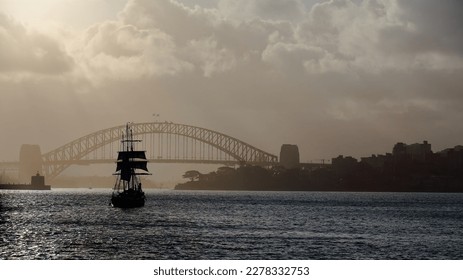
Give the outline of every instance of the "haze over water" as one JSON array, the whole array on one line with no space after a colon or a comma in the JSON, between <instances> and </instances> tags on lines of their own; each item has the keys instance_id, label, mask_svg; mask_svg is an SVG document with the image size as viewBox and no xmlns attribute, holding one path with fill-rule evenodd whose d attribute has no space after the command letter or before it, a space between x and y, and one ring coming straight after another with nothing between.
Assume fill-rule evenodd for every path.
<instances>
[{"instance_id":1,"label":"haze over water","mask_svg":"<svg viewBox=\"0 0 463 280\"><path fill-rule=\"evenodd\" d=\"M150 259L370 259L463 259L463 194L399 193L238 192L148 191L147 202L144 208L124 210L108 206L111 191L80 189L55 189L49 192L27 191L1 191L0 226L1 232L0 259L126 259L131 260Z\"/></svg>"}]
</instances>

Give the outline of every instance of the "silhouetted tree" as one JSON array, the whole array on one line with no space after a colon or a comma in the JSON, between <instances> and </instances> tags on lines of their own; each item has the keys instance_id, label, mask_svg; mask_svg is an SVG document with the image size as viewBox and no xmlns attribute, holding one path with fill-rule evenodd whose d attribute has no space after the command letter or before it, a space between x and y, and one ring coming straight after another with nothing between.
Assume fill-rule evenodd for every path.
<instances>
[{"instance_id":1,"label":"silhouetted tree","mask_svg":"<svg viewBox=\"0 0 463 280\"><path fill-rule=\"evenodd\" d=\"M183 176L183 178L188 179L190 179L190 181L195 181L193 180L200 179L198 178L202 175L201 174L199 171L193 170L189 170L188 172L187 170Z\"/></svg>"}]
</instances>

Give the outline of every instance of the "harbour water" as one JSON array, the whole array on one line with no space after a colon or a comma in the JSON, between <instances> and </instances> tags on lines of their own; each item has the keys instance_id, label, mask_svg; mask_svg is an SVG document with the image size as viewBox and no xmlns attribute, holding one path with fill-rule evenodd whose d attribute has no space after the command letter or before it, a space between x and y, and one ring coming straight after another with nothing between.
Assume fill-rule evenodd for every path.
<instances>
[{"instance_id":1,"label":"harbour water","mask_svg":"<svg viewBox=\"0 0 463 280\"><path fill-rule=\"evenodd\" d=\"M111 191L100 189L54 189L50 191L0 191L0 259L6 260L53 259L82 259L86 260L119 259L130 260L153 259L259 259L330 259L356 260L361 259L420 259L463 259L463 194L419 193L258 192L147 191L147 202L144 208L126 210L109 207Z\"/></svg>"}]
</instances>

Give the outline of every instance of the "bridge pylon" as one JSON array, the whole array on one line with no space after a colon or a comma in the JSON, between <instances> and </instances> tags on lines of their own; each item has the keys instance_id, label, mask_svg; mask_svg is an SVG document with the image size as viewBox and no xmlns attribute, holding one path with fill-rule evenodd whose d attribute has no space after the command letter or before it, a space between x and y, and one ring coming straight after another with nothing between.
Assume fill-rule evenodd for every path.
<instances>
[{"instance_id":1,"label":"bridge pylon","mask_svg":"<svg viewBox=\"0 0 463 280\"><path fill-rule=\"evenodd\" d=\"M41 150L39 145L23 144L20 149L19 162L19 182L24 183L30 183L30 178L38 172L42 174L43 172L43 164Z\"/></svg>"}]
</instances>

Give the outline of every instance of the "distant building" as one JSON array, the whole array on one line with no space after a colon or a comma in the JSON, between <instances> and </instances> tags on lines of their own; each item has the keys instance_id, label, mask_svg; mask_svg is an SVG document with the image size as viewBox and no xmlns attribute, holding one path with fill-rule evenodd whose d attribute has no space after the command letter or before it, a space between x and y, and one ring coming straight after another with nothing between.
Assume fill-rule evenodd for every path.
<instances>
[{"instance_id":1,"label":"distant building","mask_svg":"<svg viewBox=\"0 0 463 280\"><path fill-rule=\"evenodd\" d=\"M334 171L335 171L337 175L342 177L345 176L350 173L354 170L358 163L357 159L354 158L350 156L345 157L342 155L337 156L339 157L333 158L332 159L332 167Z\"/></svg>"},{"instance_id":2,"label":"distant building","mask_svg":"<svg viewBox=\"0 0 463 280\"><path fill-rule=\"evenodd\" d=\"M332 159L332 166L335 167L343 167L352 166L356 164L357 164L358 160L350 156L344 157L343 155L339 155L338 157Z\"/></svg>"},{"instance_id":3,"label":"distant building","mask_svg":"<svg viewBox=\"0 0 463 280\"><path fill-rule=\"evenodd\" d=\"M31 176L31 185L34 186L41 187L45 186L45 180L43 175L42 177L38 171L37 174L35 176Z\"/></svg>"},{"instance_id":4,"label":"distant building","mask_svg":"<svg viewBox=\"0 0 463 280\"><path fill-rule=\"evenodd\" d=\"M456 171L458 173L462 174L463 168L463 146L459 145L453 148L449 148L439 152L438 155L443 159L445 163L447 168L450 170Z\"/></svg>"},{"instance_id":5,"label":"distant building","mask_svg":"<svg viewBox=\"0 0 463 280\"><path fill-rule=\"evenodd\" d=\"M361 158L361 162L366 164L377 169L381 169L384 168L385 164L393 159L403 159L407 158L412 160L423 161L429 159L432 154L431 145L427 141L423 141L423 143L417 143L408 145L404 143L400 142L395 144L392 150L392 154L388 153L384 155L373 155L370 157L365 157Z\"/></svg>"},{"instance_id":6,"label":"distant building","mask_svg":"<svg viewBox=\"0 0 463 280\"><path fill-rule=\"evenodd\" d=\"M363 157L361 158L361 162L367 164L372 167L378 169L382 169L386 163L392 156L393 155L389 153L385 155L373 155L370 157Z\"/></svg>"},{"instance_id":7,"label":"distant building","mask_svg":"<svg viewBox=\"0 0 463 280\"><path fill-rule=\"evenodd\" d=\"M463 152L463 146L459 145L452 148L448 148L443 150L437 153L441 156L446 157L454 153Z\"/></svg>"},{"instance_id":8,"label":"distant building","mask_svg":"<svg viewBox=\"0 0 463 280\"><path fill-rule=\"evenodd\" d=\"M398 156L402 156L406 155L406 144L401 142L399 142L395 144L392 151L393 156L398 157Z\"/></svg>"},{"instance_id":9,"label":"distant building","mask_svg":"<svg viewBox=\"0 0 463 280\"><path fill-rule=\"evenodd\" d=\"M426 160L429 155L432 154L431 148L431 144L424 140L422 144L417 143L408 145L400 142L396 144L393 148L393 156L396 157L402 157L406 156L411 157L412 160L418 160L422 161Z\"/></svg>"},{"instance_id":10,"label":"distant building","mask_svg":"<svg viewBox=\"0 0 463 280\"><path fill-rule=\"evenodd\" d=\"M298 168L300 165L300 159L298 145L284 144L281 146L280 155L280 165L288 169Z\"/></svg>"}]
</instances>

